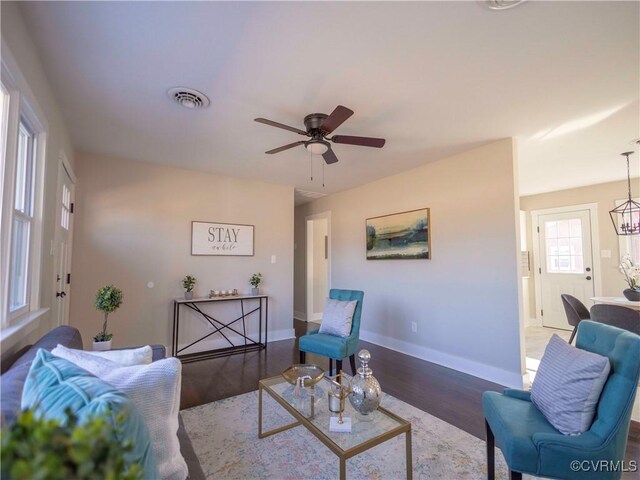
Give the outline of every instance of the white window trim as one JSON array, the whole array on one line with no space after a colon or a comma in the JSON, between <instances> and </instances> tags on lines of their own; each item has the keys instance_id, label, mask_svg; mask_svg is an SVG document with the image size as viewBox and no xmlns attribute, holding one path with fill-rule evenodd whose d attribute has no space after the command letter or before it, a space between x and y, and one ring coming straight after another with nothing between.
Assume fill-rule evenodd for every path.
<instances>
[{"instance_id":1,"label":"white window trim","mask_svg":"<svg viewBox=\"0 0 640 480\"><path fill-rule=\"evenodd\" d=\"M8 119L6 143L6 160L2 177L2 198L0 207L2 216L2 226L0 236L0 317L0 328L19 331L36 322L49 310L40 307L41 268L43 249L43 214L45 159L48 124L42 110L37 103L34 95L20 71L4 39L1 41L1 75L2 83L9 95ZM27 120L34 133L36 145L36 154L33 208L29 255L29 288L28 309L20 311L21 315L9 315L9 285L12 231L14 206L15 182L15 170L19 121L22 116ZM4 348L6 336L16 332L8 332L0 336Z\"/></svg>"}]
</instances>

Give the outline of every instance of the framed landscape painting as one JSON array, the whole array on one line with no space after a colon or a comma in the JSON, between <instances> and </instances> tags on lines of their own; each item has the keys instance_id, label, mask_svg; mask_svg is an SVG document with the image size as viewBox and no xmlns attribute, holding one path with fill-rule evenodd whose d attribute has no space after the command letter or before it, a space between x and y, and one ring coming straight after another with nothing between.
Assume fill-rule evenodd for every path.
<instances>
[{"instance_id":1,"label":"framed landscape painting","mask_svg":"<svg viewBox=\"0 0 640 480\"><path fill-rule=\"evenodd\" d=\"M429 208L416 210L366 219L366 258L371 260L394 259L431 259Z\"/></svg>"}]
</instances>

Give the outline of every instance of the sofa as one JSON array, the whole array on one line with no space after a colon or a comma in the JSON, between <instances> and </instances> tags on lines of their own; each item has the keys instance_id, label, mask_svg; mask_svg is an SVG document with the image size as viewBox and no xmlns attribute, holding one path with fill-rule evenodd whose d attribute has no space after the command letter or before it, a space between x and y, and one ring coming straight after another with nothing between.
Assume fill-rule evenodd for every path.
<instances>
[{"instance_id":1,"label":"sofa","mask_svg":"<svg viewBox=\"0 0 640 480\"><path fill-rule=\"evenodd\" d=\"M34 344L24 348L16 354L2 363L2 373L0 377L0 395L1 417L3 426L11 424L16 418L20 410L23 388L33 360L39 348L49 351L53 350L59 344L69 348L82 349L83 344L80 332L75 328L68 326L59 326L43 336ZM179 428L177 433L181 452L187 464L190 480L204 480L205 476L185 428L181 417L179 415ZM167 350L161 345L152 345L153 355L153 361L164 358Z\"/></svg>"}]
</instances>

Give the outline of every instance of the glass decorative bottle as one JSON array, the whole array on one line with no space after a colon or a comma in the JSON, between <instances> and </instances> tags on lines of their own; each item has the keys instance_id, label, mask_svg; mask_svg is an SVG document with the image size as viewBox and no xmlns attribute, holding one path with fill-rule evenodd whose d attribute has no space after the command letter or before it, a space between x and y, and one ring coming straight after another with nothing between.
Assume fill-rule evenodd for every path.
<instances>
[{"instance_id":1,"label":"glass decorative bottle","mask_svg":"<svg viewBox=\"0 0 640 480\"><path fill-rule=\"evenodd\" d=\"M353 376L351 387L351 393L349 396L349 400L354 409L361 415L366 416L377 409L380 404L382 392L379 383L372 374L372 370L368 366L371 356L368 350L363 349L358 354L358 358L361 364L360 368L357 369L357 375Z\"/></svg>"}]
</instances>

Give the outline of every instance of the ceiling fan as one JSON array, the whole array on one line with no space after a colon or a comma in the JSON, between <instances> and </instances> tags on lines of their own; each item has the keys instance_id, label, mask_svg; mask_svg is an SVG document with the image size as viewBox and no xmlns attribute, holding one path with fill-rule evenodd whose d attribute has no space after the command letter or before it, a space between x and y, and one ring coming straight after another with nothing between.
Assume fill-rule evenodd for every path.
<instances>
[{"instance_id":1,"label":"ceiling fan","mask_svg":"<svg viewBox=\"0 0 640 480\"><path fill-rule=\"evenodd\" d=\"M378 148L384 147L385 139L368 137L340 135L328 136L352 115L353 111L339 104L330 115L315 113L307 115L303 121L306 131L263 118L255 118L256 122L284 129L310 138L310 140L302 140L267 151L266 154L274 154L303 144L307 150L314 154L321 154L327 164L337 163L338 159L333 151L329 142Z\"/></svg>"}]
</instances>

